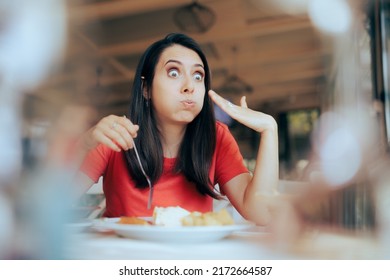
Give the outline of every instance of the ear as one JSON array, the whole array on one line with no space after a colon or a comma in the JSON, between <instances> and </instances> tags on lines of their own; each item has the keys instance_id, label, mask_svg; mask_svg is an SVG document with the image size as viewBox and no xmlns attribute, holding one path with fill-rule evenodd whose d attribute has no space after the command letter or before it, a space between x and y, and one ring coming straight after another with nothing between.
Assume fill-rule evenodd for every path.
<instances>
[{"instance_id":1,"label":"ear","mask_svg":"<svg viewBox=\"0 0 390 280\"><path fill-rule=\"evenodd\" d=\"M147 100L151 97L149 97L148 89L145 83L145 79L142 75L141 80L141 86L144 98Z\"/></svg>"}]
</instances>

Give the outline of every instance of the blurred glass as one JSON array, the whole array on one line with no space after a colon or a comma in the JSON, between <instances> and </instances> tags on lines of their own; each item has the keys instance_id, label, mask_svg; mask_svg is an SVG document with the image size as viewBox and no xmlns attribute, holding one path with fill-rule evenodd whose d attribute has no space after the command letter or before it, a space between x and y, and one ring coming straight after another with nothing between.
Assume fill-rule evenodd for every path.
<instances>
[{"instance_id":1,"label":"blurred glass","mask_svg":"<svg viewBox=\"0 0 390 280\"><path fill-rule=\"evenodd\" d=\"M273 227L275 232L276 244L282 245L284 249L304 253L317 257L370 259L375 258L389 258L389 209L388 198L390 183L388 173L389 161L386 142L383 131L383 105L375 99L377 95L372 83L380 73L376 69L372 47L379 38L371 35L369 24L369 13L363 1L330 1L312 0L307 3L308 12L313 24L322 35L325 44L331 46L332 54L330 59L331 65L327 78L327 85L321 97L321 112L312 134L309 160L303 171L303 189L296 188L295 196L286 203L280 202L278 216ZM335 23L341 30L319 25L321 22ZM327 10L331 4L341 5L340 8ZM345 249L340 248L340 244L345 244Z\"/></svg>"},{"instance_id":2,"label":"blurred glass","mask_svg":"<svg viewBox=\"0 0 390 280\"><path fill-rule=\"evenodd\" d=\"M67 10L65 1L39 0L16 0L12 1L0 1L0 129L2 133L0 142L0 259L58 259L65 258L62 251L65 244L64 225L69 219L70 192L71 186L71 170L57 158L47 161L47 132L50 125L46 124L38 131L24 120L25 108L23 104L29 91L37 90L48 77L58 72L67 44ZM66 140L66 134L58 134ZM57 145L58 149L64 149L62 145ZM29 136L35 135L35 141Z\"/></svg>"}]
</instances>

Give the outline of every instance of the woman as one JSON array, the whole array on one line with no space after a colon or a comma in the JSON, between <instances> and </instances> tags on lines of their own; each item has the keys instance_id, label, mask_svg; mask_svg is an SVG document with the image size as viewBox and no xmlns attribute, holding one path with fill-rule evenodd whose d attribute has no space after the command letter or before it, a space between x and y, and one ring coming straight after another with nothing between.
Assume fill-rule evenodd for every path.
<instances>
[{"instance_id":1,"label":"woman","mask_svg":"<svg viewBox=\"0 0 390 280\"><path fill-rule=\"evenodd\" d=\"M271 116L248 109L245 98L241 98L241 103L239 107L227 101L210 89L210 72L205 55L195 41L183 34L171 34L151 45L142 56L136 71L132 92L130 111L128 117L111 115L104 118L84 135L83 140L84 145L89 151L80 169L80 181L87 189L102 176L107 208L104 215L109 217L128 216L151 216L154 207L181 206L189 211L212 212L212 201L225 195L242 216L259 224L267 224L270 218L271 197L274 193L278 183L278 149L277 124ZM245 166L237 144L226 126L215 121L212 100L235 120L261 133L261 142L259 148L256 166L252 177ZM147 207L149 188L133 148L133 142L138 150L143 168L152 181L153 191L152 208ZM217 193L213 187L218 183L221 193Z\"/></svg>"}]
</instances>

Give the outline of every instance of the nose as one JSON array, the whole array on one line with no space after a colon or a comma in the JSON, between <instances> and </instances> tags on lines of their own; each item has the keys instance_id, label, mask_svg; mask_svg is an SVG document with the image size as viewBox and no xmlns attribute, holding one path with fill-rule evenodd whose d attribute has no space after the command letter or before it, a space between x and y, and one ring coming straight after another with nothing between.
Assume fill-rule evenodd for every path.
<instances>
[{"instance_id":1,"label":"nose","mask_svg":"<svg viewBox=\"0 0 390 280\"><path fill-rule=\"evenodd\" d=\"M194 91L194 82L192 78L192 77L187 75L184 79L182 89L182 93L193 93Z\"/></svg>"}]
</instances>

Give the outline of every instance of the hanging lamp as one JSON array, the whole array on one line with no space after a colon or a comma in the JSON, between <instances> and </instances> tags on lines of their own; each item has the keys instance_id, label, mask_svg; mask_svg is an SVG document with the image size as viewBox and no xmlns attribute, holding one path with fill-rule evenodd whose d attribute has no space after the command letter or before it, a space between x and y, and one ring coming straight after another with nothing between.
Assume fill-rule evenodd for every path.
<instances>
[{"instance_id":1,"label":"hanging lamp","mask_svg":"<svg viewBox=\"0 0 390 280\"><path fill-rule=\"evenodd\" d=\"M247 83L238 76L237 71L237 60L236 62L237 56L237 48L233 46L233 56L234 60L232 73L227 77L222 85L219 89L220 93L231 94L252 93L253 89L251 85Z\"/></svg>"},{"instance_id":2,"label":"hanging lamp","mask_svg":"<svg viewBox=\"0 0 390 280\"><path fill-rule=\"evenodd\" d=\"M191 2L193 3L184 6L180 8L174 13L173 18L175 23L182 31L192 33L205 33L214 25L216 17L214 12L209 8L205 6L200 4L196 1Z\"/></svg>"}]
</instances>

